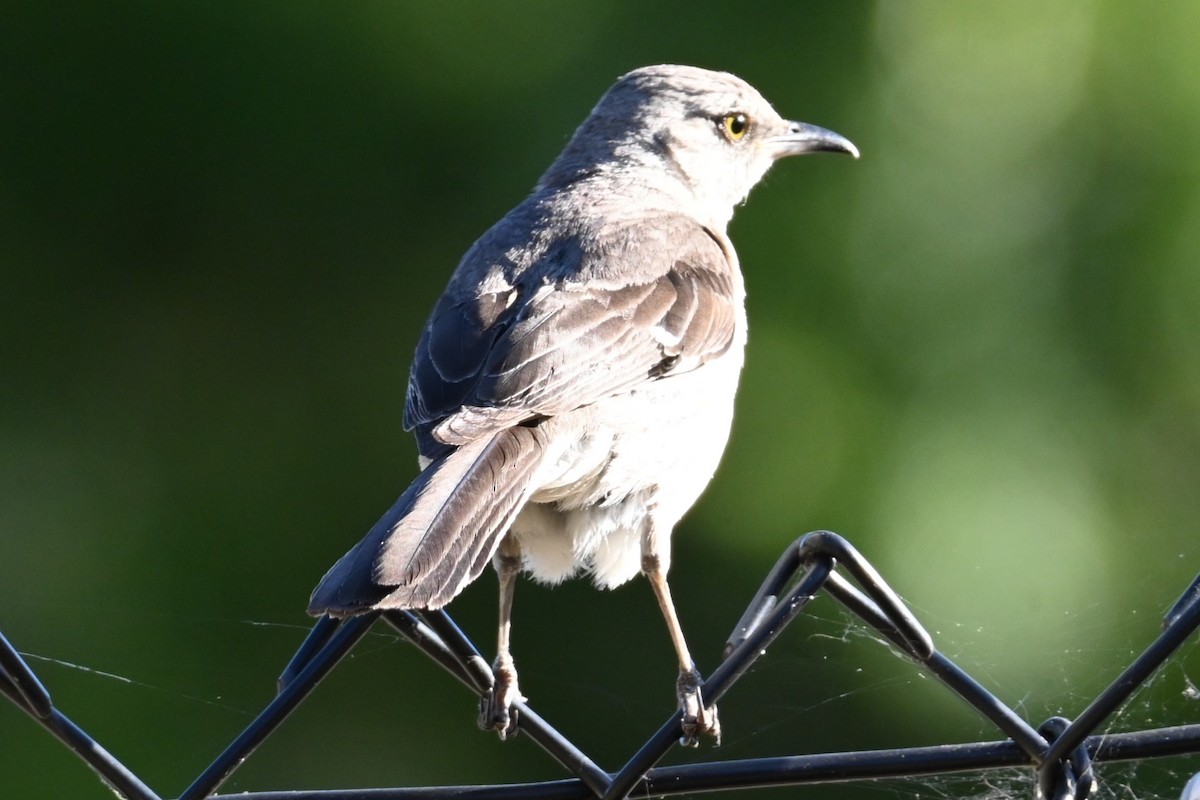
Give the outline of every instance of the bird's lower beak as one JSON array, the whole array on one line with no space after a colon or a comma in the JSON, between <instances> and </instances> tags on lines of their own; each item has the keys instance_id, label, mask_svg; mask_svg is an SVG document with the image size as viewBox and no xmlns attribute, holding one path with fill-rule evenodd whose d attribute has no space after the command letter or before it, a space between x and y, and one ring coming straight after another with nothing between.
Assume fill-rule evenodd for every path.
<instances>
[{"instance_id":1,"label":"bird's lower beak","mask_svg":"<svg viewBox=\"0 0 1200 800\"><path fill-rule=\"evenodd\" d=\"M775 159L818 151L839 152L848 154L857 159L859 155L858 149L850 140L832 131L803 122L789 121L787 125L787 132L767 139L768 146L772 148Z\"/></svg>"}]
</instances>

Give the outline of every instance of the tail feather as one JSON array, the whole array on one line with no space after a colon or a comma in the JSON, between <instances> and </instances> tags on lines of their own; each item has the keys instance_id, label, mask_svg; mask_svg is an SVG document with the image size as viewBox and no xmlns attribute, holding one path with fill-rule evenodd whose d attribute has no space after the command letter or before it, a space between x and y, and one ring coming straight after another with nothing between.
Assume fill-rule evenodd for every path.
<instances>
[{"instance_id":1,"label":"tail feather","mask_svg":"<svg viewBox=\"0 0 1200 800\"><path fill-rule=\"evenodd\" d=\"M545 456L546 435L538 428L517 426L462 446L428 465L364 538L330 569L312 594L308 613L343 615L379 608L441 608L480 574L494 554L500 540L532 492L531 478Z\"/></svg>"},{"instance_id":2,"label":"tail feather","mask_svg":"<svg viewBox=\"0 0 1200 800\"><path fill-rule=\"evenodd\" d=\"M447 575L443 584L447 591L429 598L427 607L436 608L445 605L463 588L478 577L494 556L501 536L507 531L515 517L527 500L532 489L527 478L519 483L510 483L505 490L499 492L493 502L484 507L484 516L475 523L482 529L498 531L500 535L486 539L479 537L473 540L470 547L465 547L454 561L454 570Z\"/></svg>"}]
</instances>

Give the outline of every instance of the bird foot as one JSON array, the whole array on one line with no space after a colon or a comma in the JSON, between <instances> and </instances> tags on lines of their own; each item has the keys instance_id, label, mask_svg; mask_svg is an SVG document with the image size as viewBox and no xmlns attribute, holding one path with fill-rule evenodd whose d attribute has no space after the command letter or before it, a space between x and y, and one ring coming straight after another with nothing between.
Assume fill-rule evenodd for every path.
<instances>
[{"instance_id":1,"label":"bird foot","mask_svg":"<svg viewBox=\"0 0 1200 800\"><path fill-rule=\"evenodd\" d=\"M494 730L502 740L510 739L518 734L518 712L515 704L526 699L520 692L515 667L510 659L503 660L498 658L493 667L494 682L492 688L480 698L478 725L483 730Z\"/></svg>"},{"instance_id":2,"label":"bird foot","mask_svg":"<svg viewBox=\"0 0 1200 800\"><path fill-rule=\"evenodd\" d=\"M682 716L680 744L687 747L697 747L699 735L711 736L715 741L716 746L720 744L721 733L716 705L705 706L701 689L702 683L700 674L694 669L681 672L678 678L676 690Z\"/></svg>"}]
</instances>

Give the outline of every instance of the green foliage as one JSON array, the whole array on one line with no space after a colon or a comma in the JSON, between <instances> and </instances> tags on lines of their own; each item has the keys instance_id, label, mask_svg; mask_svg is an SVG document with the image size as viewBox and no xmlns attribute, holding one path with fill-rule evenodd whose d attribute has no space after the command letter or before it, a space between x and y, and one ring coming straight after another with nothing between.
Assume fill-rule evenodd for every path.
<instances>
[{"instance_id":1,"label":"green foliage","mask_svg":"<svg viewBox=\"0 0 1200 800\"><path fill-rule=\"evenodd\" d=\"M1200 565L1200 64L1196 4L1051 3L333 3L5 5L0 15L0 627L26 652L132 678L132 683L34 661L63 708L164 795L177 794L270 696L275 675L301 637L308 591L415 474L415 450L399 427L408 359L426 312L470 241L523 196L613 78L636 65L672 61L734 71L761 89L783 114L839 130L862 149L861 162L815 156L781 163L732 224L750 290L751 339L733 441L715 484L677 533L673 588L702 670L712 669L729 628L782 547L808 529L830 528L850 538L915 606L949 652L1033 718L1073 713L1155 633L1159 615ZM409 649L380 636L364 645L229 785L230 790L497 781L560 777L526 742L503 745L475 731L471 698ZM728 757L992 737L992 732L822 603L723 705ZM517 590L515 645L523 688L543 713L613 770L672 709L673 663L650 592L640 583L603 595L582 584ZM15 710L0 705L0 795L107 797L93 776ZM1170 672L1162 700L1120 726L1195 721L1184 670ZM495 578L484 577L451 610L490 649ZM821 797L889 797L879 786L823 792Z\"/></svg>"}]
</instances>

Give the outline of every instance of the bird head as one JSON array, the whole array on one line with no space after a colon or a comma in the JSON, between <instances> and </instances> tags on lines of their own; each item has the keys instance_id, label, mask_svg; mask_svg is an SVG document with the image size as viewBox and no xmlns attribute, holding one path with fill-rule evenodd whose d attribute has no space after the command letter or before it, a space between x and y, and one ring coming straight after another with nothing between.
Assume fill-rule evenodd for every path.
<instances>
[{"instance_id":1,"label":"bird head","mask_svg":"<svg viewBox=\"0 0 1200 800\"><path fill-rule=\"evenodd\" d=\"M845 137L814 125L783 119L754 87L732 74L679 65L658 65L638 69L624 75L608 90L539 183L539 188L558 188L582 179L596 178L625 202L652 202L664 195L703 222L723 229L735 208L779 158L817 151L843 152L858 158L857 148Z\"/></svg>"}]
</instances>

